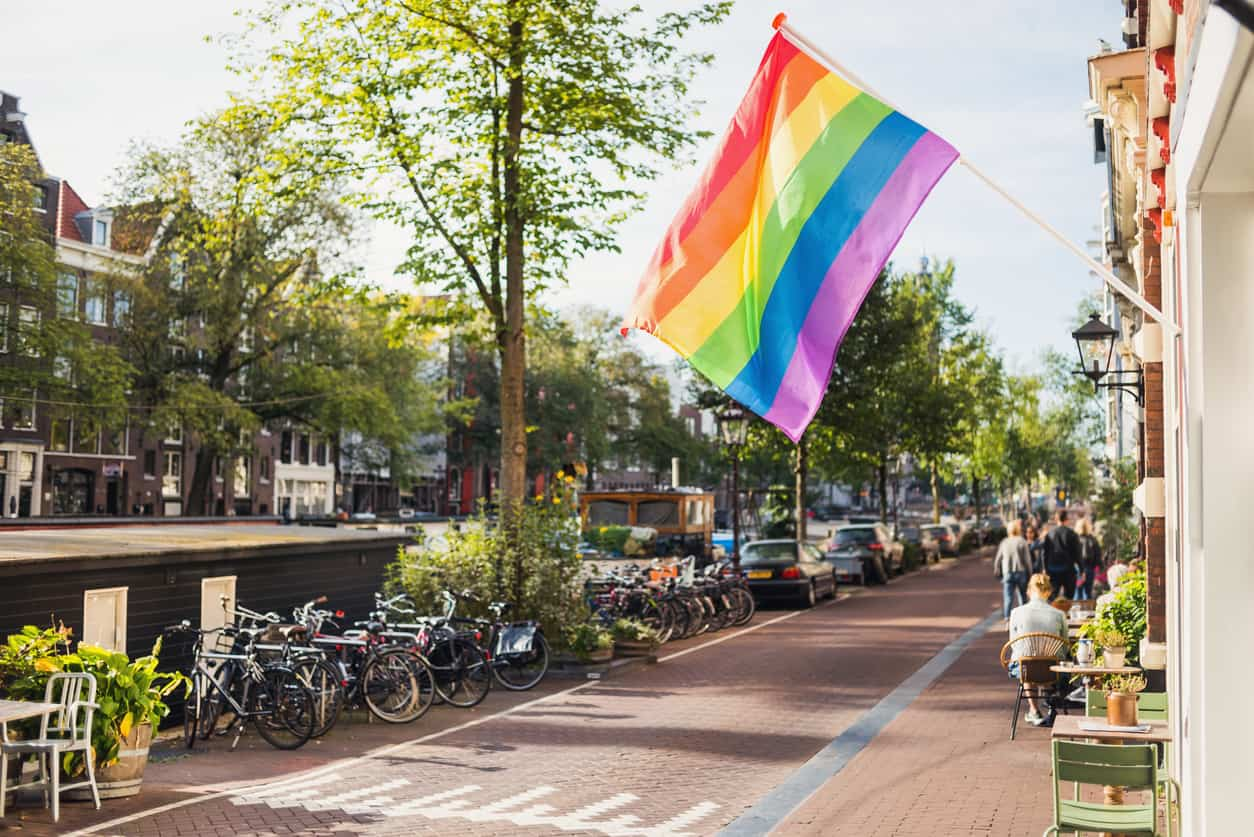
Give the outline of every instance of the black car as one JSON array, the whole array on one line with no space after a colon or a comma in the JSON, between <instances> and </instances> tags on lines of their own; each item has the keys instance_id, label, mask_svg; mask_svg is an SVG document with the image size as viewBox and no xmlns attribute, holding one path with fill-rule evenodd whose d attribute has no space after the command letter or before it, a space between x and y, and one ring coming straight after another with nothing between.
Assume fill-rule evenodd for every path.
<instances>
[{"instance_id":1,"label":"black car","mask_svg":"<svg viewBox=\"0 0 1254 837\"><path fill-rule=\"evenodd\" d=\"M864 584L870 582L885 583L889 577L902 569L904 548L901 542L894 539L883 524L877 523L845 526L838 529L829 543L825 558L839 570L853 573L860 572L861 579Z\"/></svg>"},{"instance_id":2,"label":"black car","mask_svg":"<svg viewBox=\"0 0 1254 837\"><path fill-rule=\"evenodd\" d=\"M836 593L836 577L831 566L824 561L822 553L812 544L785 539L751 541L741 547L740 564L743 570L750 590L758 601L788 600L798 602L804 607L812 607L820 597L834 597Z\"/></svg>"},{"instance_id":3,"label":"black car","mask_svg":"<svg viewBox=\"0 0 1254 837\"><path fill-rule=\"evenodd\" d=\"M980 521L979 527L980 541L985 544L995 544L1000 542L1007 534L1007 528L1003 520L1000 516L989 516Z\"/></svg>"}]
</instances>

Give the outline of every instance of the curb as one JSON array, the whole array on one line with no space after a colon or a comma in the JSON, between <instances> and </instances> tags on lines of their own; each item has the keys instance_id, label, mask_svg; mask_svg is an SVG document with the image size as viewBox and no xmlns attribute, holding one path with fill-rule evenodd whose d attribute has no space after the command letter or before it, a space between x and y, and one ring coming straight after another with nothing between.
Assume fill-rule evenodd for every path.
<instances>
[{"instance_id":1,"label":"curb","mask_svg":"<svg viewBox=\"0 0 1254 837\"><path fill-rule=\"evenodd\" d=\"M656 664L658 660L656 653L644 656L617 658L605 663L581 664L577 662L559 662L549 668L546 677L570 678L584 680L601 680L610 679L628 672Z\"/></svg>"}]
</instances>

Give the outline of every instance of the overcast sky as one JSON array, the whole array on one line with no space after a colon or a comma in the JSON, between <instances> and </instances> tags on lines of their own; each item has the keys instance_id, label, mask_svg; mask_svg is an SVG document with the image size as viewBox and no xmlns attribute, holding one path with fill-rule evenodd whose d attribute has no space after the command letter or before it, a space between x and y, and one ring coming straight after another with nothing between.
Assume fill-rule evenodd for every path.
<instances>
[{"instance_id":1,"label":"overcast sky","mask_svg":"<svg viewBox=\"0 0 1254 837\"><path fill-rule=\"evenodd\" d=\"M788 11L792 23L907 114L945 138L1078 243L1095 238L1104 176L1093 160L1081 108L1087 97L1086 59L1096 51L1099 36L1117 43L1120 5L1114 0L1064 0L1048 3L967 0L959 4L917 0L740 0L727 23L691 38L691 47L713 51L717 60L691 88L705 103L699 125L720 135L742 96L772 33L769 24L775 11ZM61 4L9 0L3 14L6 46L0 56L0 89L21 97L29 128L47 170L70 181L91 205L102 199L131 139L173 141L189 118L225 104L226 92L240 82L224 70L225 49L211 37L240 28L232 11L246 0L115 0L111 3ZM921 210L892 257L898 266L914 267L923 254L957 261L957 291L1021 370L1030 370L1048 344L1069 351L1068 323L1082 295L1098 286L1083 265L960 167L954 166ZM598 254L573 268L568 287L552 297L558 305L594 304L624 312L650 253L698 174L688 167L654 185L648 206L620 229L621 254ZM370 280L388 285L405 242L395 231L379 229L361 254ZM675 6L662 0L645 0L654 11ZM707 158L713 139L696 156Z\"/></svg>"}]
</instances>

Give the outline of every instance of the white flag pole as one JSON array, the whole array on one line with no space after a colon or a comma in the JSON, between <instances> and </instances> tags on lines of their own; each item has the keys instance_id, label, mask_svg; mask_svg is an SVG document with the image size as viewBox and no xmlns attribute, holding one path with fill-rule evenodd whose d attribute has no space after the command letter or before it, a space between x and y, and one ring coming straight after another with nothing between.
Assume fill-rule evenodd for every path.
<instances>
[{"instance_id":1,"label":"white flag pole","mask_svg":"<svg viewBox=\"0 0 1254 837\"><path fill-rule=\"evenodd\" d=\"M974 165L966 158L960 156L958 162L1021 213L1077 256L1116 293L1126 298L1162 327L1171 336L1177 336L1181 331L1162 312L1129 286L1108 268L1099 262L1046 221L1015 198L1003 187ZM775 18L772 25L796 45L859 88L900 112L898 108L847 68L786 22L786 14L780 13Z\"/></svg>"}]
</instances>

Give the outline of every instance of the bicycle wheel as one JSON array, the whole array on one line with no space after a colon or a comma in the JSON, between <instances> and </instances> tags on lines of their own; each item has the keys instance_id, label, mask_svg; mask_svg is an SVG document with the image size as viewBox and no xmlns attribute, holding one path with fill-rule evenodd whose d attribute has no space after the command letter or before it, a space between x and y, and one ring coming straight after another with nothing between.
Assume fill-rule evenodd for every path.
<instances>
[{"instance_id":1,"label":"bicycle wheel","mask_svg":"<svg viewBox=\"0 0 1254 837\"><path fill-rule=\"evenodd\" d=\"M658 637L659 645L669 640L674 631L675 623L674 613L665 603L650 598L644 604L638 617L642 623L654 630Z\"/></svg>"},{"instance_id":2,"label":"bicycle wheel","mask_svg":"<svg viewBox=\"0 0 1254 837\"><path fill-rule=\"evenodd\" d=\"M746 625L752 620L756 610L756 602L751 593L742 587L736 587L729 591L729 596L732 600L736 609L736 616L732 624L737 627Z\"/></svg>"},{"instance_id":3,"label":"bicycle wheel","mask_svg":"<svg viewBox=\"0 0 1254 837\"><path fill-rule=\"evenodd\" d=\"M421 672L421 661L413 655L397 650L383 652L369 661L363 669L360 680L361 693L369 711L381 720L390 723L405 723L415 720L429 708L430 700L423 704L423 695L433 696L434 689L423 690L420 680L426 677Z\"/></svg>"},{"instance_id":4,"label":"bicycle wheel","mask_svg":"<svg viewBox=\"0 0 1254 837\"><path fill-rule=\"evenodd\" d=\"M207 683L203 684L203 690L198 708L198 729L197 733L202 740L208 740L214 732L222 715L223 707L227 705L223 695L229 692L235 684L237 670L233 662L226 662L212 674L213 680L221 689L215 688Z\"/></svg>"},{"instance_id":5,"label":"bicycle wheel","mask_svg":"<svg viewBox=\"0 0 1254 837\"><path fill-rule=\"evenodd\" d=\"M277 749L292 750L303 746L312 735L314 727L313 694L298 679L290 669L274 667L265 670L263 679L251 684L247 711L259 735Z\"/></svg>"},{"instance_id":6,"label":"bicycle wheel","mask_svg":"<svg viewBox=\"0 0 1254 837\"><path fill-rule=\"evenodd\" d=\"M447 659L447 670L438 670L435 684L440 697L450 704L462 708L471 708L482 702L489 692L493 678L491 665L485 652L472 641L464 637L458 636L443 642L441 646Z\"/></svg>"},{"instance_id":7,"label":"bicycle wheel","mask_svg":"<svg viewBox=\"0 0 1254 837\"><path fill-rule=\"evenodd\" d=\"M519 691L531 689L543 679L549 666L550 654L548 645L542 633L537 630L534 636L534 642L532 650L526 653L514 653L498 655L492 665L492 671L495 678L500 685L509 690Z\"/></svg>"},{"instance_id":8,"label":"bicycle wheel","mask_svg":"<svg viewBox=\"0 0 1254 837\"><path fill-rule=\"evenodd\" d=\"M183 725L184 745L189 750L193 748L198 731L199 705L201 701L198 691L194 689L187 697L184 704L183 715Z\"/></svg>"},{"instance_id":9,"label":"bicycle wheel","mask_svg":"<svg viewBox=\"0 0 1254 837\"><path fill-rule=\"evenodd\" d=\"M324 659L313 657L304 657L296 660L291 666L296 677L313 695L312 711L314 720L314 728L311 737L320 737L326 734L336 723L342 711L346 697L337 668Z\"/></svg>"}]
</instances>

